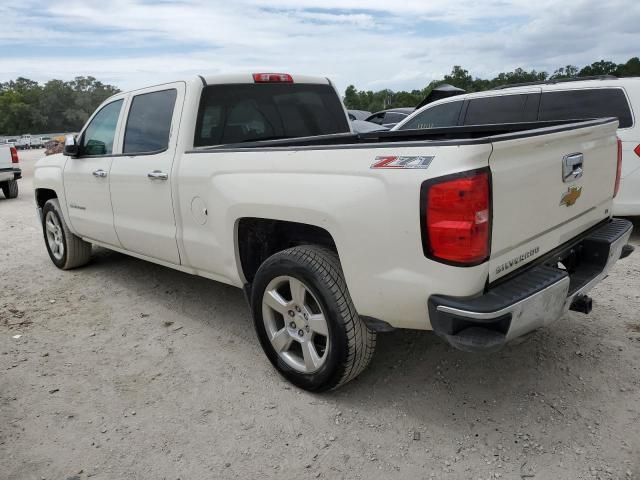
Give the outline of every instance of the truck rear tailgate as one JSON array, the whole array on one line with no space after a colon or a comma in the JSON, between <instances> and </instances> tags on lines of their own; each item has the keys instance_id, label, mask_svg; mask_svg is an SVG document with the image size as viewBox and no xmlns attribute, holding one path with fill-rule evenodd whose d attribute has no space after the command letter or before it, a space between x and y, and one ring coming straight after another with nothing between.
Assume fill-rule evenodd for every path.
<instances>
[{"instance_id":1,"label":"truck rear tailgate","mask_svg":"<svg viewBox=\"0 0 640 480\"><path fill-rule=\"evenodd\" d=\"M492 174L493 220L489 280L493 282L559 246L610 216L617 166L616 122L610 119L581 123L582 127L576 128L575 124L567 125L565 129L549 133L544 129L494 138L493 149L489 162Z\"/></svg>"},{"instance_id":2,"label":"truck rear tailgate","mask_svg":"<svg viewBox=\"0 0 640 480\"><path fill-rule=\"evenodd\" d=\"M0 170L12 168L12 158L10 148L8 145L0 145Z\"/></svg>"}]
</instances>

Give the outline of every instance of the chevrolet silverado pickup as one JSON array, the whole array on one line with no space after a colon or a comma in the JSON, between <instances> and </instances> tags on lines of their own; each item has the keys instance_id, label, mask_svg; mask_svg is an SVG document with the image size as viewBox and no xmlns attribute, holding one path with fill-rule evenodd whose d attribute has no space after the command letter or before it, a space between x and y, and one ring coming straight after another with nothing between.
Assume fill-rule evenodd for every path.
<instances>
[{"instance_id":1,"label":"chevrolet silverado pickup","mask_svg":"<svg viewBox=\"0 0 640 480\"><path fill-rule=\"evenodd\" d=\"M12 199L18 197L18 184L17 180L21 178L22 171L19 166L19 159L16 147L12 145L0 144L0 187L6 199Z\"/></svg>"},{"instance_id":2,"label":"chevrolet silverado pickup","mask_svg":"<svg viewBox=\"0 0 640 480\"><path fill-rule=\"evenodd\" d=\"M42 223L45 246L54 265L65 270L87 264L93 244L244 289L259 341L272 365L286 378L303 389L321 391L337 387L356 377L372 359L378 333L397 328L432 330L455 347L469 351L492 351L563 316L569 309L588 313L592 304L587 292L606 276L617 260L630 254L630 221L612 218L611 205L619 187L621 154L615 118L359 133L351 132L346 111L329 79L285 74L255 74L199 77L114 95L99 107L77 137L68 137L64 152L40 159L34 173L35 199Z\"/></svg>"}]
</instances>

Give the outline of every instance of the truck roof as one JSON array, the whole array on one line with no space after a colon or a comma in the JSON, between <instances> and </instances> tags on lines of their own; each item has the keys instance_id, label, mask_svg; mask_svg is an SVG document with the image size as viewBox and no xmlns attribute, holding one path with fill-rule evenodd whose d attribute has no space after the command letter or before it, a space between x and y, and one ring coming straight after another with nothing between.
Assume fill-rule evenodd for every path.
<instances>
[{"instance_id":1,"label":"truck roof","mask_svg":"<svg viewBox=\"0 0 640 480\"><path fill-rule=\"evenodd\" d=\"M231 84L244 83L248 84L255 83L253 75L256 73L241 73L237 74L211 75L202 75L198 77L208 85L223 84ZM328 78L324 77L295 74L291 74L278 72L273 72L277 75L290 75L295 83L315 84L332 85ZM264 73L273 73L269 71ZM259 74L264 72L255 72Z\"/></svg>"},{"instance_id":2,"label":"truck roof","mask_svg":"<svg viewBox=\"0 0 640 480\"><path fill-rule=\"evenodd\" d=\"M188 84L203 84L206 86L212 85L233 84L250 84L255 83L254 76L256 73L276 75L288 75L293 79L293 83L328 85L333 85L329 78L325 77L295 74L291 74L279 72L254 72L252 73L223 74L197 75L187 78L183 78L151 85L145 85L135 89L125 91L121 91L107 98L103 103L105 103L113 98L141 90L160 86L177 82L184 82Z\"/></svg>"}]
</instances>

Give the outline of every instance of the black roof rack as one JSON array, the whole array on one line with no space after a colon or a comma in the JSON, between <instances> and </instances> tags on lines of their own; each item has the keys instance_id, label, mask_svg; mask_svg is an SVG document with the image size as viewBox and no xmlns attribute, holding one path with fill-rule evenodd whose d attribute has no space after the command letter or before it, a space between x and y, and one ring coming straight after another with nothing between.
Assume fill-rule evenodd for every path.
<instances>
[{"instance_id":1,"label":"black roof rack","mask_svg":"<svg viewBox=\"0 0 640 480\"><path fill-rule=\"evenodd\" d=\"M550 84L579 81L590 80L617 80L618 77L611 75L598 75L594 76L575 77L567 78L562 78L539 81L508 84L497 86L492 88L492 90L497 90L516 87L527 86Z\"/></svg>"}]
</instances>

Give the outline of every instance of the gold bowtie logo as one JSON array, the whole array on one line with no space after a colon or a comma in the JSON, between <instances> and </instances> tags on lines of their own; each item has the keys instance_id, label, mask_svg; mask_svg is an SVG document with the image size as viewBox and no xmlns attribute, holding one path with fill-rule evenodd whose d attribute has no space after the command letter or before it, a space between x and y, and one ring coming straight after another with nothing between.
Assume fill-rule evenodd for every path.
<instances>
[{"instance_id":1,"label":"gold bowtie logo","mask_svg":"<svg viewBox=\"0 0 640 480\"><path fill-rule=\"evenodd\" d=\"M560 205L564 205L569 207L575 204L577 200L581 195L582 187L577 187L573 186L568 188L568 191L563 194L561 198Z\"/></svg>"}]
</instances>

